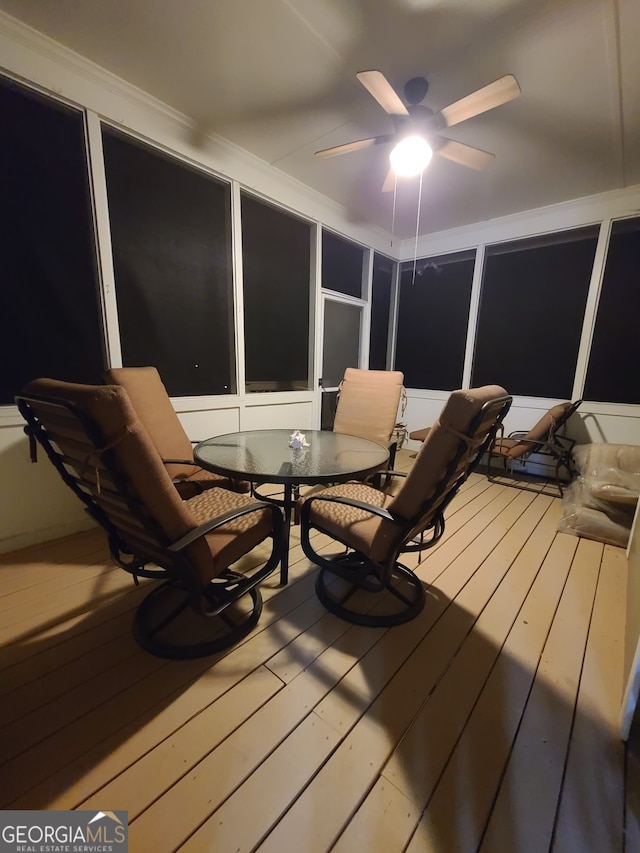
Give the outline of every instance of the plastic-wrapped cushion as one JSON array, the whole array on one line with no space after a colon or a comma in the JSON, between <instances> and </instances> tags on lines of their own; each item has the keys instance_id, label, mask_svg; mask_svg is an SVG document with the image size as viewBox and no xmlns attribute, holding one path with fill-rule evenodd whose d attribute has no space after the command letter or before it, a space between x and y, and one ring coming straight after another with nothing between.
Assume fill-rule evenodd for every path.
<instances>
[{"instance_id":1,"label":"plastic-wrapped cushion","mask_svg":"<svg viewBox=\"0 0 640 853\"><path fill-rule=\"evenodd\" d=\"M640 494L640 446L615 444L589 444L577 448L574 454L580 475L593 497L613 504L630 507L634 507Z\"/></svg>"},{"instance_id":2,"label":"plastic-wrapped cushion","mask_svg":"<svg viewBox=\"0 0 640 853\"><path fill-rule=\"evenodd\" d=\"M590 444L576 448L574 455L580 475L565 492L563 503L564 513L558 529L601 542L626 547L640 490L640 445Z\"/></svg>"},{"instance_id":3,"label":"plastic-wrapped cushion","mask_svg":"<svg viewBox=\"0 0 640 853\"><path fill-rule=\"evenodd\" d=\"M630 532L630 528L614 520L605 512L589 507L576 505L569 514L564 516L558 527L558 531L572 533L581 537L625 548L628 542Z\"/></svg>"},{"instance_id":4,"label":"plastic-wrapped cushion","mask_svg":"<svg viewBox=\"0 0 640 853\"><path fill-rule=\"evenodd\" d=\"M578 466L584 475L595 475L600 471L607 468L637 475L640 470L640 445L594 443L577 446L574 452Z\"/></svg>"},{"instance_id":5,"label":"plastic-wrapped cushion","mask_svg":"<svg viewBox=\"0 0 640 853\"><path fill-rule=\"evenodd\" d=\"M606 502L624 506L628 506L635 507L638 500L638 492L610 483L604 483L600 485L593 485L591 491L594 497Z\"/></svg>"}]
</instances>

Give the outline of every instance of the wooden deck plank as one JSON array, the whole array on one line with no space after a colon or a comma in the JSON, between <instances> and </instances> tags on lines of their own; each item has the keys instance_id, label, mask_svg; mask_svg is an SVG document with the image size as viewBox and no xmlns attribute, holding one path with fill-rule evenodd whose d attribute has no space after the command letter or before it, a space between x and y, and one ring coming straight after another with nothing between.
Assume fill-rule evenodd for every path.
<instances>
[{"instance_id":1,"label":"wooden deck plank","mask_svg":"<svg viewBox=\"0 0 640 853\"><path fill-rule=\"evenodd\" d=\"M184 722L183 713L189 718L198 711L186 700L185 707L177 700L194 680L202 678L213 668L213 677L208 687L208 703L238 682L251 671L261 665L279 649L323 615L325 611L313 595L313 578L309 578L288 587L266 603L258 629L231 652L194 661L166 662L146 678L71 725L66 726L38 747L28 751L0 768L0 780L5 774L11 781L7 788L17 796L11 807L72 808L153 747L156 733L178 705L179 726ZM290 621L284 622L279 618L289 613ZM277 630L267 631L269 625L278 624Z\"/></svg>"},{"instance_id":2,"label":"wooden deck plank","mask_svg":"<svg viewBox=\"0 0 640 853\"><path fill-rule=\"evenodd\" d=\"M103 530L96 525L87 530L56 539L31 545L15 551L0 554L0 573L9 572L19 574L21 570L36 565L41 565L46 575L55 570L58 563L66 564L77 561L80 565L85 556L92 553L102 547L107 554L106 538Z\"/></svg>"},{"instance_id":3,"label":"wooden deck plank","mask_svg":"<svg viewBox=\"0 0 640 853\"><path fill-rule=\"evenodd\" d=\"M403 737L381 774L421 807L425 805L439 778L445 763L464 725L537 574L545 549L549 547L554 537L557 517L554 513L540 523L550 504L537 500L518 520L486 559L496 563L498 570L495 589L450 665ZM525 548L529 536L539 523L541 528L535 540L535 548ZM429 734L438 730L438 738L432 740Z\"/></svg>"},{"instance_id":4,"label":"wooden deck plank","mask_svg":"<svg viewBox=\"0 0 640 853\"><path fill-rule=\"evenodd\" d=\"M290 682L265 706L221 744L213 754L204 758L189 774L180 778L166 794L154 802L130 827L130 840L135 849L152 849L158 853L175 849L191 835L193 828L203 823L213 812L287 737L311 712L317 703L356 663L377 638L377 631L353 626L307 669Z\"/></svg>"},{"instance_id":5,"label":"wooden deck plank","mask_svg":"<svg viewBox=\"0 0 640 853\"><path fill-rule=\"evenodd\" d=\"M279 691L283 688L283 683L264 667L258 667L236 685L205 707L120 774L80 804L83 809L100 808L102 803L111 803L114 809L126 809L130 823L156 798L166 792L180 776L185 774L201 761L203 756L213 750Z\"/></svg>"},{"instance_id":6,"label":"wooden deck plank","mask_svg":"<svg viewBox=\"0 0 640 853\"><path fill-rule=\"evenodd\" d=\"M624 792L624 745L619 736L619 718L623 689L624 622L618 616L625 606L627 566L625 556L621 549L605 546L583 666L565 776L561 793L552 849L558 853L578 849L586 851L623 851Z\"/></svg>"},{"instance_id":7,"label":"wooden deck plank","mask_svg":"<svg viewBox=\"0 0 640 853\"><path fill-rule=\"evenodd\" d=\"M49 614L45 620L43 616L25 636L12 639L7 646L0 643L0 696L64 665L100 644L103 634L112 634L113 630L108 623L122 613L131 612L149 592L151 580L140 579L140 586L135 587L132 580L123 572L119 572L126 581L118 596L112 599L91 601L89 611L82 607L69 616L64 609L57 616ZM292 532L290 569L291 585L313 570L299 545L299 536ZM263 598L267 598L279 590L279 579L276 573L262 585Z\"/></svg>"},{"instance_id":8,"label":"wooden deck plank","mask_svg":"<svg viewBox=\"0 0 640 853\"><path fill-rule=\"evenodd\" d=\"M90 707L101 702L110 680L119 681L122 668L127 666L126 661L134 655L136 649L129 636L116 625L117 636L105 642L89 654L76 658L68 664L58 668L12 692L0 706L0 744L5 739L18 743L21 750L26 749L32 732L37 731L41 737L54 730L58 720L68 721L87 712ZM121 618L131 624L131 615L127 614ZM3 758L10 757L8 752Z\"/></svg>"},{"instance_id":9,"label":"wooden deck plank","mask_svg":"<svg viewBox=\"0 0 640 853\"><path fill-rule=\"evenodd\" d=\"M307 780L306 766L320 763L326 754L339 740L339 735L312 712L302 720L279 749L274 751L197 831L181 846L181 850L206 853L215 850L252 850L277 819L295 799ZM247 802L252 804L250 818L247 820Z\"/></svg>"},{"instance_id":10,"label":"wooden deck plank","mask_svg":"<svg viewBox=\"0 0 640 853\"><path fill-rule=\"evenodd\" d=\"M548 638L511 755L480 847L480 851L513 850L535 853L549 849L566 756L603 547L598 543L580 538L576 554Z\"/></svg>"},{"instance_id":11,"label":"wooden deck plank","mask_svg":"<svg viewBox=\"0 0 640 853\"><path fill-rule=\"evenodd\" d=\"M24 642L35 630L40 634L43 624L56 624L82 614L90 612L98 605L114 600L133 586L133 579L123 571L113 571L109 569L103 574L80 581L70 587L58 590L56 594L26 604L25 608L13 607L0 625L0 643Z\"/></svg>"},{"instance_id":12,"label":"wooden deck plank","mask_svg":"<svg viewBox=\"0 0 640 853\"><path fill-rule=\"evenodd\" d=\"M69 586L101 570L118 568L109 555L105 540L86 553L76 555L75 560L70 557L66 562L54 563L45 559L31 563L0 566L0 612L10 607L17 596L26 601L30 595L38 595L45 587L60 588L65 585Z\"/></svg>"},{"instance_id":13,"label":"wooden deck plank","mask_svg":"<svg viewBox=\"0 0 640 853\"><path fill-rule=\"evenodd\" d=\"M404 850L406 843L420 817L420 809L400 791L383 777L379 777L366 799L366 807L359 809L331 849L333 853L354 853L354 851L367 851L367 853L386 853Z\"/></svg>"},{"instance_id":14,"label":"wooden deck plank","mask_svg":"<svg viewBox=\"0 0 640 853\"><path fill-rule=\"evenodd\" d=\"M123 591L119 597L109 602L97 603L91 611L81 613L70 618L43 624L40 630L33 631L30 635L7 646L0 646L0 695L5 695L26 685L39 683L40 679L93 651L116 636L125 633L130 635L133 612L149 591L148 585L141 583L140 588L131 587ZM43 693L45 701L48 695L43 685Z\"/></svg>"},{"instance_id":15,"label":"wooden deck plank","mask_svg":"<svg viewBox=\"0 0 640 853\"><path fill-rule=\"evenodd\" d=\"M493 528L493 537L499 537L502 532L502 528L493 527L493 523L512 503L520 507L526 499L526 493L517 493L513 490L508 490L501 487L495 487L498 491L487 490L481 497L481 501L487 501L480 512L474 513L469 520L452 535L451 534L441 541L438 546L431 551L426 553L427 559L422 562L417 570L420 577L426 580L424 572L425 568L430 582L435 582L439 576L444 571L471 546L475 543L485 530Z\"/></svg>"},{"instance_id":16,"label":"wooden deck plank","mask_svg":"<svg viewBox=\"0 0 640 853\"><path fill-rule=\"evenodd\" d=\"M500 655L492 669L462 734L454 747L450 758L407 849L413 853L438 853L442 850L476 851L488 820L496 793L516 735L561 593L578 543L569 537L556 537L553 523L546 533L541 525L522 553L523 559L538 550L541 566L524 603L506 639ZM559 518L559 508L556 503L548 515L548 521Z\"/></svg>"},{"instance_id":17,"label":"wooden deck plank","mask_svg":"<svg viewBox=\"0 0 640 853\"><path fill-rule=\"evenodd\" d=\"M479 534L483 525L479 523L471 538L475 549L464 550L471 544L465 527L451 538L464 537L464 549L461 545L447 548L445 557L441 552L436 552L437 561L432 559L434 555L430 551L416 571L424 582L430 584L425 609L418 618L405 625L399 626L382 639L372 661L363 660L362 666L350 673L341 690L333 693L318 707L318 713L340 731L346 731L358 718L383 689L410 655L416 649L468 583L502 533L497 527ZM515 503L508 501L505 510L508 526L531 501L532 497L522 495ZM474 620L456 607L454 618L450 613L448 619L455 618L460 631L467 633ZM432 662L439 661L443 670L448 660L437 649ZM493 505L486 510L490 518L497 508ZM437 631L449 632L449 622L446 627L438 626ZM482 579L475 579L471 586L472 590Z\"/></svg>"},{"instance_id":18,"label":"wooden deck plank","mask_svg":"<svg viewBox=\"0 0 640 853\"><path fill-rule=\"evenodd\" d=\"M347 734L340 745L261 846L261 850L287 849L290 839L304 836L309 839L307 850L326 850L334 842L358 806L364 791L368 790L424 700L441 676L506 570L499 560L488 579L478 570L503 532L499 526L484 531L467 550L465 557L465 572L458 575L461 602L449 608L450 597L440 599L441 611L434 626L427 621L435 607L408 623L398 627L383 636L372 652L349 674L356 680L352 686L346 679L318 705L318 713L338 731ZM504 510L503 524L508 530L534 497L521 492Z\"/></svg>"},{"instance_id":19,"label":"wooden deck plank","mask_svg":"<svg viewBox=\"0 0 640 853\"><path fill-rule=\"evenodd\" d=\"M557 513L548 512L550 501L544 498L535 500L492 553L491 560L506 561L510 569L498 586L442 678L416 716L383 770L370 796L363 803L350 824L347 833L356 825L370 826L370 849L379 850L375 838L380 816L375 807L375 788L389 782L417 807L418 816L428 801L450 756L518 613L519 607L525 600L539 570L541 561L554 536L558 518ZM533 547L524 546L535 528L537 533ZM408 828L402 847L407 843L416 824Z\"/></svg>"}]
</instances>

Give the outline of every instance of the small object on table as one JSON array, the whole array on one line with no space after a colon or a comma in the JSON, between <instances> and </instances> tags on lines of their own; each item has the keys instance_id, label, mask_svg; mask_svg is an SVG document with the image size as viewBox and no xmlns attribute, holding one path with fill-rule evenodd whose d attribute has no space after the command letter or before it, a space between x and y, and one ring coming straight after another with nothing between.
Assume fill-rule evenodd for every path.
<instances>
[{"instance_id":1,"label":"small object on table","mask_svg":"<svg viewBox=\"0 0 640 853\"><path fill-rule=\"evenodd\" d=\"M306 440L306 436L298 430L296 429L290 436L289 446L293 449L299 449L310 446Z\"/></svg>"}]
</instances>

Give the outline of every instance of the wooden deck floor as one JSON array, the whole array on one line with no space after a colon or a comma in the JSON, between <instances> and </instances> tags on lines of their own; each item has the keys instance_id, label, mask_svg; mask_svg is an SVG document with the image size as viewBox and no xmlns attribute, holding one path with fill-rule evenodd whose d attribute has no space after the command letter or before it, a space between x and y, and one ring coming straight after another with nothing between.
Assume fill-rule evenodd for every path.
<instances>
[{"instance_id":1,"label":"wooden deck floor","mask_svg":"<svg viewBox=\"0 0 640 853\"><path fill-rule=\"evenodd\" d=\"M431 552L407 560L429 586L424 613L406 625L386 630L354 627L327 613L314 596L314 568L303 556L293 529L289 586L279 589L277 575L263 587L265 606L259 626L241 645L219 657L185 663L159 660L138 649L131 636L132 611L147 591L110 563L101 532L90 532L7 555L0 560L0 808L129 810L130 851L150 851L350 851L480 851L491 853L558 851L622 851L637 848L636 816L625 810L625 750L616 733L621 698L626 561L623 550L555 532L562 506L556 498L492 484L474 474L449 509L445 539ZM411 465L410 453L401 451L400 465Z\"/></svg>"}]
</instances>

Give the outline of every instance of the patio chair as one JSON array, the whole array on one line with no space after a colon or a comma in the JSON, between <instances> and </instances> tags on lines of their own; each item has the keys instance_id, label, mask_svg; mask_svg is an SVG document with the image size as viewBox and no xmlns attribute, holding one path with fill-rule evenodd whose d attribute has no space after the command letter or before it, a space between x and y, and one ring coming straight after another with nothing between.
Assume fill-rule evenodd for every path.
<instances>
[{"instance_id":1,"label":"patio chair","mask_svg":"<svg viewBox=\"0 0 640 853\"><path fill-rule=\"evenodd\" d=\"M397 446L396 441L392 438L397 421L398 411L404 398L404 375L401 371L370 370L347 368L339 388L336 412L333 427L334 432L359 436L388 446L390 454L389 467L393 467Z\"/></svg>"},{"instance_id":2,"label":"patio chair","mask_svg":"<svg viewBox=\"0 0 640 853\"><path fill-rule=\"evenodd\" d=\"M425 427L420 429L409 432L409 438L420 442L424 442L429 433L431 427Z\"/></svg>"},{"instance_id":3,"label":"patio chair","mask_svg":"<svg viewBox=\"0 0 640 853\"><path fill-rule=\"evenodd\" d=\"M529 430L512 431L507 437L503 437L503 431L499 430L487 453L487 477L491 482L495 479L491 473L492 465L496 459L503 465L505 474L510 475L512 479L507 484L526 490L531 490L531 485L514 477L514 463L524 464L532 454L539 454L551 461L554 471L554 479L560 495L564 494L561 473L564 471L570 481L578 474L572 452L576 442L565 435L566 425L583 401L578 400L574 402L567 401L553 406Z\"/></svg>"},{"instance_id":4,"label":"patio chair","mask_svg":"<svg viewBox=\"0 0 640 853\"><path fill-rule=\"evenodd\" d=\"M403 414L406 403L406 395L403 383L405 375L399 371L373 370L346 368L338 390L336 410L332 428L333 432L365 438L383 445L389 449L389 460L386 470L376 473L374 481L377 485L384 483L385 488L391 483L387 471L393 467L398 445L395 434L399 408ZM299 524L300 492L297 488L294 493L295 502L294 523ZM319 487L313 487L306 495L315 493Z\"/></svg>"},{"instance_id":5,"label":"patio chair","mask_svg":"<svg viewBox=\"0 0 640 853\"><path fill-rule=\"evenodd\" d=\"M336 412L333 429L337 432L352 434L384 443L392 433L396 420L403 393L404 374L400 371L357 369L349 367L345 371L339 387Z\"/></svg>"},{"instance_id":6,"label":"patio chair","mask_svg":"<svg viewBox=\"0 0 640 853\"><path fill-rule=\"evenodd\" d=\"M511 400L503 388L494 385L481 388L453 391L423 444L409 474L391 473L405 478L395 497L362 482L333 486L303 500L301 512L301 542L305 555L321 568L316 583L317 596L330 611L356 624L372 626L396 625L414 618L423 609L425 597L422 583L415 573L398 561L401 552L431 548L443 535L445 524L444 512L461 485L478 463L509 408ZM335 557L316 551L310 534L315 528L345 546L346 552ZM426 541L421 537L425 532L430 536Z\"/></svg>"},{"instance_id":7,"label":"patio chair","mask_svg":"<svg viewBox=\"0 0 640 853\"><path fill-rule=\"evenodd\" d=\"M139 606L134 618L134 637L144 649L163 658L192 658L215 653L237 642L257 624L263 604L258 585L276 569L282 553L282 517L279 508L224 489L211 488L184 501L180 498L154 445L122 387L82 385L41 378L28 384L15 400L28 425L24 428L30 439L34 462L37 439L65 482L85 506L90 516L105 530L113 560L135 578L161 579ZM271 537L271 554L245 558L255 547Z\"/></svg>"},{"instance_id":8,"label":"patio chair","mask_svg":"<svg viewBox=\"0 0 640 853\"><path fill-rule=\"evenodd\" d=\"M228 478L203 469L194 462L192 445L199 442L190 441L174 409L167 391L156 368L149 366L114 368L105 371L103 377L106 384L119 385L125 388L131 402L165 464L168 472L183 499L191 497L209 488L220 487L240 492L248 492L250 488L246 481L232 481Z\"/></svg>"}]
</instances>

